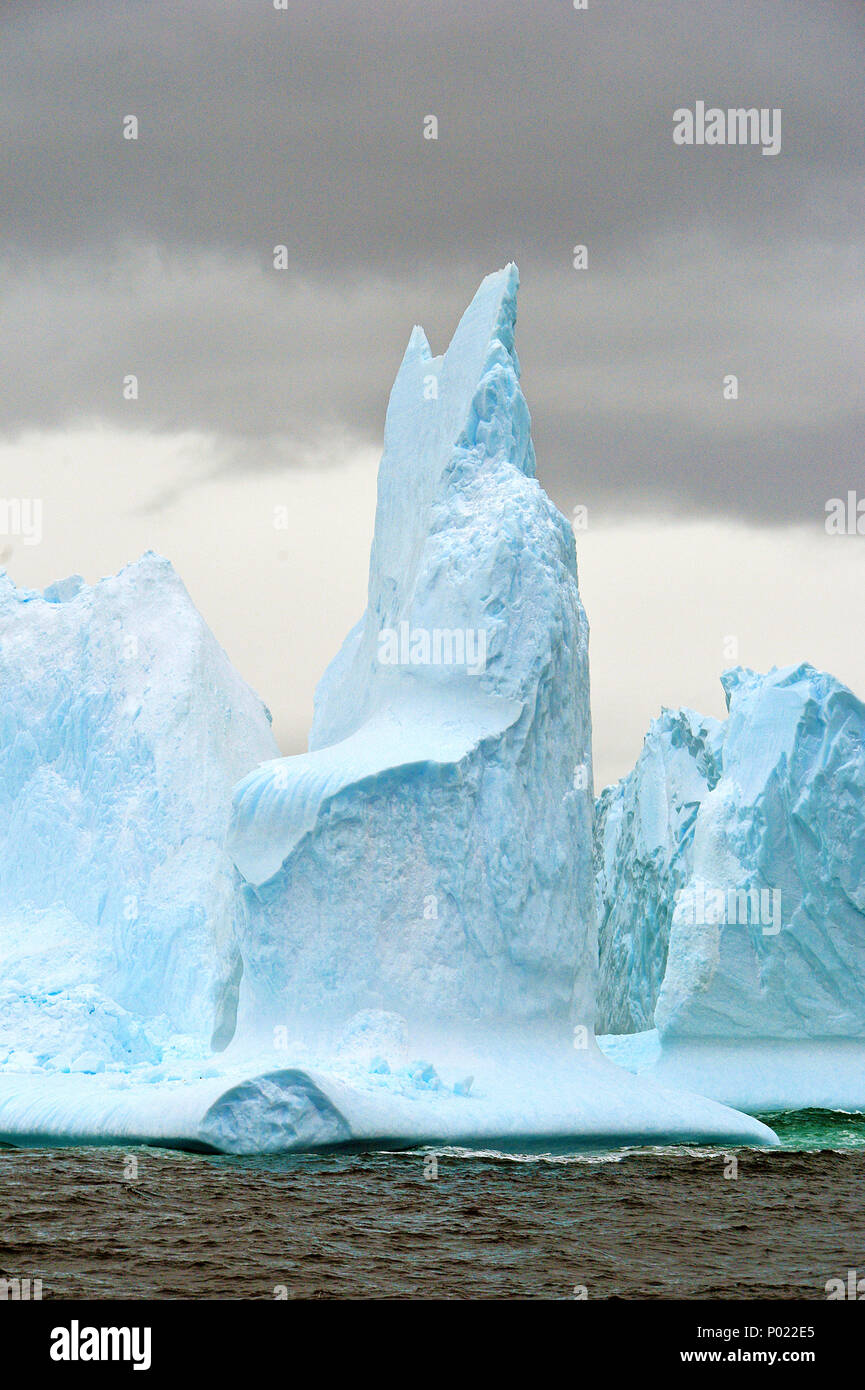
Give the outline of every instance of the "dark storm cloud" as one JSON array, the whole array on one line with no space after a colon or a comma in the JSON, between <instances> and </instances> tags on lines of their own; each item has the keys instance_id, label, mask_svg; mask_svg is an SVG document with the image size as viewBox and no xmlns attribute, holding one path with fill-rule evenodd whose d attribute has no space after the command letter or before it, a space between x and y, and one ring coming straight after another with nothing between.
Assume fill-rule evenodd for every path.
<instances>
[{"instance_id":1,"label":"dark storm cloud","mask_svg":"<svg viewBox=\"0 0 865 1390\"><path fill-rule=\"evenodd\" d=\"M634 504L736 514L764 522L806 516L860 477L863 236L863 8L856 3L591 2L583 14L564 1L459 5L432 0L357 5L293 0L285 13L263 0L234 3L27 4L3 9L0 114L4 131L2 428L101 416L165 429L202 428L224 436L235 467L283 463L309 444L379 438L387 392L412 321L421 320L440 351L480 276L513 256L522 270L520 346L543 480L564 507L581 500L606 511ZM700 99L716 104L783 108L782 153L773 159L753 149L673 147L672 110ZM140 375L140 401L122 403L118 381L127 370ZM740 401L721 405L721 377L740 375ZM571 268L573 243L589 244L589 271ZM272 270L273 244L288 246L290 271ZM121 139L123 115L139 117L139 141ZM422 140L423 116L438 116L439 140Z\"/></svg>"}]
</instances>

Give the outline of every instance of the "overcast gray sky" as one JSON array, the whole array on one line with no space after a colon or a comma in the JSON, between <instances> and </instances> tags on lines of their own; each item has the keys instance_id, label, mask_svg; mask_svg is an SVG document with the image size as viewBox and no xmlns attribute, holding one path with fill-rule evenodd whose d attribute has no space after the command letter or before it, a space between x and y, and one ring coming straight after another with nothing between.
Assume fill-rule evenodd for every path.
<instances>
[{"instance_id":1,"label":"overcast gray sky","mask_svg":"<svg viewBox=\"0 0 865 1390\"><path fill-rule=\"evenodd\" d=\"M542 482L564 511L586 503L591 525L581 550L586 602L600 574L622 577L622 598L606 618L595 718L601 782L634 761L642 728L660 700L692 701L726 662L694 651L682 604L710 609L727 550L729 611L713 618L711 652L753 612L777 638L740 657L785 661L827 641L826 616L802 576L844 569L846 619L863 616L865 538L850 539L843 557L825 549L825 500L865 486L862 449L865 275L865 6L858 0L591 0L585 13L568 1L294 0L281 12L268 0L113 0L109 3L31 1L0 6L0 117L3 171L0 204L0 496L30 496L39 477L48 518L43 546L0 545L18 582L47 583L67 566L93 578L150 544L170 555L236 662L273 707L284 744L299 747L312 683L362 603L374 473L388 391L414 321L440 352L482 275L514 258L522 273L518 342ZM771 159L755 148L674 146L673 110L702 99L709 105L782 108L782 152ZM642 544L657 587L658 682L637 679L630 662L646 631L645 582L633 568ZM317 539L269 553L265 519L289 493ZM786 592L742 572L755 545L793 558ZM715 537L714 559L698 544L685 575L678 554L703 527ZM139 376L139 400L124 401L120 383L127 372ZM722 399L724 374L739 376L739 400ZM572 268L572 246L588 245L588 270ZM273 269L273 245L288 246L289 269ZM423 140L425 115L438 116L439 139ZM234 583L246 583L247 608L225 577L229 552ZM123 117L138 118L139 139L122 139ZM667 692L661 672L675 671L682 690ZM258 499L243 531L241 497ZM829 632L843 665L844 631ZM312 640L309 599L320 604Z\"/></svg>"}]
</instances>

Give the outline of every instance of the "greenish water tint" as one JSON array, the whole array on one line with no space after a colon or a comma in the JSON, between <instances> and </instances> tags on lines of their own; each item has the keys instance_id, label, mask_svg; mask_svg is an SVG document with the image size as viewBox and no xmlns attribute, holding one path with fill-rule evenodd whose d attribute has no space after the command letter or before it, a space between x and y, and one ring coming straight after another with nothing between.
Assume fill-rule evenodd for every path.
<instances>
[{"instance_id":1,"label":"greenish water tint","mask_svg":"<svg viewBox=\"0 0 865 1390\"><path fill-rule=\"evenodd\" d=\"M762 1114L757 1117L773 1129L780 1139L782 1148L789 1150L807 1151L822 1150L865 1150L865 1113L809 1109L773 1114Z\"/></svg>"}]
</instances>

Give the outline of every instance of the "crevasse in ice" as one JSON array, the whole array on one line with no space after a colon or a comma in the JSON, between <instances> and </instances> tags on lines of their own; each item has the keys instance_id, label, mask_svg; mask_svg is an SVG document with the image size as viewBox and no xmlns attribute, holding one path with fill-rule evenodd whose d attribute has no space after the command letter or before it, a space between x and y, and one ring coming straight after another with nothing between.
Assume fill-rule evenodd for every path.
<instances>
[{"instance_id":1,"label":"crevasse in ice","mask_svg":"<svg viewBox=\"0 0 865 1390\"><path fill-rule=\"evenodd\" d=\"M689 877L694 830L699 806L719 776L721 723L688 710L664 710L648 731L639 760L630 774L601 793L596 806L595 847L595 879L599 920L600 962L597 1027L600 1033L630 1033L652 1028L656 1001L666 966L670 927L676 896Z\"/></svg>"}]
</instances>

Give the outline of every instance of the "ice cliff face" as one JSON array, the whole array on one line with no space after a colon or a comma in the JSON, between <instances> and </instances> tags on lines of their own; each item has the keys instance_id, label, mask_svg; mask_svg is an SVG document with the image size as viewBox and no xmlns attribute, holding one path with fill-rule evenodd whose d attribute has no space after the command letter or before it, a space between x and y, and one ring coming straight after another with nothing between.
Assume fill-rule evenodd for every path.
<instances>
[{"instance_id":1,"label":"ice cliff face","mask_svg":"<svg viewBox=\"0 0 865 1390\"><path fill-rule=\"evenodd\" d=\"M759 675L739 668L723 675L730 717L721 727L686 712L666 715L652 727L635 771L600 798L596 849L601 926L601 995L607 1032L635 1032L656 1025L665 1043L686 1039L824 1039L865 1037L865 708L845 686L807 664Z\"/></svg>"},{"instance_id":2,"label":"ice cliff face","mask_svg":"<svg viewBox=\"0 0 865 1390\"><path fill-rule=\"evenodd\" d=\"M243 1014L246 1024L341 1028L357 1010L376 1009L460 1028L481 1022L592 1025L597 938L591 869L591 778L586 621L578 593L573 533L535 481L529 418L514 345L518 272L511 266L485 279L443 356L433 357L421 329L415 328L393 389L387 415L366 611L319 684L309 753L269 764L245 777L235 792L230 843L245 887Z\"/></svg>"},{"instance_id":3,"label":"ice cliff face","mask_svg":"<svg viewBox=\"0 0 865 1390\"><path fill-rule=\"evenodd\" d=\"M155 1060L161 1031L230 1036L239 970L234 872L225 844L232 783L248 769L276 752L267 710L233 670L168 562L151 554L90 588L76 577L40 593L18 589L0 574L0 1064L86 1069Z\"/></svg>"},{"instance_id":4,"label":"ice cliff face","mask_svg":"<svg viewBox=\"0 0 865 1390\"><path fill-rule=\"evenodd\" d=\"M600 971L597 1009L599 1033L630 1033L652 1028L656 1003L666 967L670 928L677 892L690 880L694 831L699 806L720 776L721 723L688 710L666 711L650 725L638 763L629 775L603 792L596 805L595 869L600 945Z\"/></svg>"},{"instance_id":5,"label":"ice cliff face","mask_svg":"<svg viewBox=\"0 0 865 1390\"><path fill-rule=\"evenodd\" d=\"M865 706L841 683L806 664L761 675L739 669L723 676L729 709L722 752L722 775L701 805L695 829L691 875L673 915L667 968L654 1019L663 1037L865 1038Z\"/></svg>"}]
</instances>

